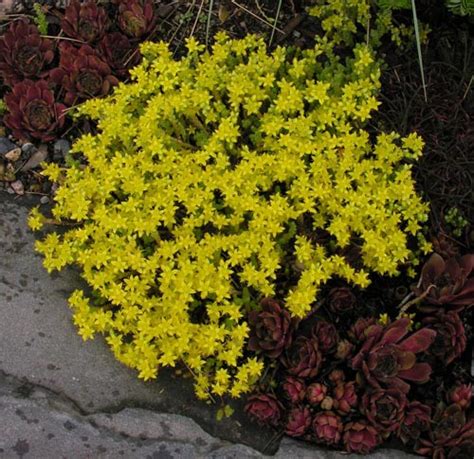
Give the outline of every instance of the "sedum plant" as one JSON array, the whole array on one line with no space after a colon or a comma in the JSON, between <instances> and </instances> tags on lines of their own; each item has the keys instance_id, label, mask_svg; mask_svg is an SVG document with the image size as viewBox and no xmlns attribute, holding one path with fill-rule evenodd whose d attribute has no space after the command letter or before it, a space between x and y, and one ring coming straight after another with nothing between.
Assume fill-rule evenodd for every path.
<instances>
[{"instance_id":1,"label":"sedum plant","mask_svg":"<svg viewBox=\"0 0 474 459\"><path fill-rule=\"evenodd\" d=\"M396 133L371 135L362 127L378 105L379 68L367 46L358 45L344 63L332 53L332 46L322 41L310 50L296 52L281 47L268 54L264 41L253 36L234 41L219 33L211 52L205 52L202 45L190 38L187 55L176 62L165 43L142 45L143 62L132 71L132 83L119 85L111 97L84 102L78 112L97 120L99 134L80 137L72 149L87 161L65 170L51 164L44 173L61 184L55 196L54 221L70 225L64 234L50 233L36 245L49 272L69 264L78 264L93 293L74 292L70 299L75 321L84 340L102 332L119 360L138 371L142 379L156 378L159 367L185 364L195 377L197 395L203 399L227 393L235 397L247 392L263 370L262 360L244 351L250 334L246 316L265 297L278 297L293 317L304 317L314 306L321 286L335 275L363 288L368 285L371 272L393 275L412 258L406 242L427 218L427 208L415 191L409 162L421 155L422 141L414 134L402 139ZM36 210L30 217L31 228L39 229L45 220ZM344 254L352 247L361 255L356 267Z\"/></svg>"}]
</instances>

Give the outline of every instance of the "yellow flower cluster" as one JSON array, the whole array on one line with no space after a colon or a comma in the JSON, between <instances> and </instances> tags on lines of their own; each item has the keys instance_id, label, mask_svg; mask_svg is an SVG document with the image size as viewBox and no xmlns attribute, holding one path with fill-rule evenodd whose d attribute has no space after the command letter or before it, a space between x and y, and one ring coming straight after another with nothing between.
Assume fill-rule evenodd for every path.
<instances>
[{"instance_id":1,"label":"yellow flower cluster","mask_svg":"<svg viewBox=\"0 0 474 459\"><path fill-rule=\"evenodd\" d=\"M302 318L314 305L320 286L335 275L364 288L369 282L369 271L396 275L398 266L408 260L407 235L417 233L428 209L416 194L408 161L420 156L423 142L413 134L402 140L395 134L380 134L372 139L362 126L378 106L379 68L367 46L358 46L344 64L334 58L325 59L326 44L301 52L279 48L269 54L262 39L252 36L236 41L219 34L209 54L191 38L187 56L176 62L165 43L142 45L143 63L133 70L131 84L121 84L110 98L85 102L79 113L97 119L99 135L85 135L76 142L72 152L82 154L88 164L59 171L53 165L43 173L62 182L55 196L54 219L72 225L62 236L52 233L36 244L49 271L73 263L79 265L94 294L91 298L77 290L70 299L75 322L84 340L102 332L119 361L138 370L141 379L155 378L160 367L184 363L194 375L199 398L227 394L236 397L248 391L263 370L263 361L243 355L249 332L246 314L262 296L282 296L292 314ZM298 263L297 281L282 293L282 268ZM360 263L356 268L345 258L344 249L352 245L360 250ZM330 235L330 245L318 241L318 230ZM33 229L38 229L43 221L35 212L31 219Z\"/></svg>"}]
</instances>

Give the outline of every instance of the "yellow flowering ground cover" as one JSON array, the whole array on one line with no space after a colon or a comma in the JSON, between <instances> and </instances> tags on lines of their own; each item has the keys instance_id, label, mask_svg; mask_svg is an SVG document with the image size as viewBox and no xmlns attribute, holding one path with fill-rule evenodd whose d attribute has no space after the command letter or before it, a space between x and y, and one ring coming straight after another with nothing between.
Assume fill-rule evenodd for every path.
<instances>
[{"instance_id":1,"label":"yellow flowering ground cover","mask_svg":"<svg viewBox=\"0 0 474 459\"><path fill-rule=\"evenodd\" d=\"M337 58L326 40L320 40L313 49L296 52L281 47L269 53L262 39L252 36L237 41L220 34L210 52L190 38L187 55L176 61L165 43L142 45L143 63L132 71L132 83L120 85L109 99L87 101L78 111L97 121L99 134L80 137L72 149L86 161L64 170L52 164L43 173L61 184L55 196L54 220L71 225L64 234L50 233L36 245L49 272L71 264L79 265L94 294L90 297L78 290L70 298L75 323L84 340L103 333L115 356L146 380L156 377L160 367L184 364L194 376L198 398L229 394L235 398L248 391L262 372L263 362L245 351L249 328L245 316L266 295L281 299L293 316L304 317L317 301L319 290L329 278L339 277L360 288L369 285L371 272L396 276L400 266L416 262L407 245L410 236L424 244L419 225L427 219L427 207L415 192L410 163L421 155L423 143L415 134L402 139L395 133L370 134L363 127L378 105L380 67L367 45L357 45L346 61ZM360 251L360 266L352 266L343 253L351 245ZM40 229L47 220L36 209L29 218L32 229ZM315 235L320 230L329 235L330 243L321 244ZM287 288L288 279L297 279Z\"/></svg>"}]
</instances>

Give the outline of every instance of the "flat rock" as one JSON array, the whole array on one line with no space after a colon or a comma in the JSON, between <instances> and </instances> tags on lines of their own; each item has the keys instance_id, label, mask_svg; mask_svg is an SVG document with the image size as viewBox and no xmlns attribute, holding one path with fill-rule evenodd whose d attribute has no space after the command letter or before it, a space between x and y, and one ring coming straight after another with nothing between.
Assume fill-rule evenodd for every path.
<instances>
[{"instance_id":1,"label":"flat rock","mask_svg":"<svg viewBox=\"0 0 474 459\"><path fill-rule=\"evenodd\" d=\"M5 137L0 137L0 157L5 157L3 156L18 147L17 146L16 144L15 144L7 138Z\"/></svg>"}]
</instances>

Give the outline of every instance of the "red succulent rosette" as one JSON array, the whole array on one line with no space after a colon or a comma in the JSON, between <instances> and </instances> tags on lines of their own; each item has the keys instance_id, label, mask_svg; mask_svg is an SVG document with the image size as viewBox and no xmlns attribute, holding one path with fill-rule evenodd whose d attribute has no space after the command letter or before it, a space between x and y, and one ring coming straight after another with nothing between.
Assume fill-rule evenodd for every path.
<instances>
[{"instance_id":1,"label":"red succulent rosette","mask_svg":"<svg viewBox=\"0 0 474 459\"><path fill-rule=\"evenodd\" d=\"M336 329L334 325L324 320L319 319L313 327L311 333L312 337L318 341L319 345L319 349L324 353L333 353L336 349L339 337Z\"/></svg>"},{"instance_id":2,"label":"red succulent rosette","mask_svg":"<svg viewBox=\"0 0 474 459\"><path fill-rule=\"evenodd\" d=\"M113 86L119 83L117 78L111 74L111 70L108 64L101 60L93 49L88 45L83 45L79 49L67 43L63 43L60 48L61 52L59 68L53 69L50 73L50 79L52 83L65 90L64 102L68 105L73 105L76 103L90 98L104 96L108 94Z\"/></svg>"},{"instance_id":3,"label":"red succulent rosette","mask_svg":"<svg viewBox=\"0 0 474 459\"><path fill-rule=\"evenodd\" d=\"M306 393L306 397L308 401L311 405L316 406L320 404L325 398L329 389L324 384L318 383L313 383L308 386Z\"/></svg>"},{"instance_id":4,"label":"red succulent rosette","mask_svg":"<svg viewBox=\"0 0 474 459\"><path fill-rule=\"evenodd\" d=\"M0 38L0 73L5 83L11 86L16 83L26 79L32 79L44 76L46 66L51 63L54 58L54 45L52 41L41 37L37 27L24 20L12 22L8 30Z\"/></svg>"},{"instance_id":5,"label":"red succulent rosette","mask_svg":"<svg viewBox=\"0 0 474 459\"><path fill-rule=\"evenodd\" d=\"M364 318L359 318L350 328L348 332L349 337L355 344L359 344L363 342L367 337L367 333L371 326L376 325L376 319L372 317L368 317Z\"/></svg>"},{"instance_id":6,"label":"red succulent rosette","mask_svg":"<svg viewBox=\"0 0 474 459\"><path fill-rule=\"evenodd\" d=\"M333 400L333 406L336 411L342 415L348 414L357 405L358 399L355 388L355 381L349 382L341 382L334 388L332 396Z\"/></svg>"},{"instance_id":7,"label":"red succulent rosette","mask_svg":"<svg viewBox=\"0 0 474 459\"><path fill-rule=\"evenodd\" d=\"M140 54L136 45L132 44L129 38L123 34L118 32L106 34L101 41L99 47L100 54L113 70L115 74L119 75L121 77L127 77L129 69L137 65L140 60Z\"/></svg>"},{"instance_id":8,"label":"red succulent rosette","mask_svg":"<svg viewBox=\"0 0 474 459\"><path fill-rule=\"evenodd\" d=\"M454 403L460 406L464 410L468 410L471 404L472 394L473 389L471 384L462 384L455 387L449 392L448 396L448 400L450 403Z\"/></svg>"},{"instance_id":9,"label":"red succulent rosette","mask_svg":"<svg viewBox=\"0 0 474 459\"><path fill-rule=\"evenodd\" d=\"M345 313L354 309L356 305L357 300L354 294L350 288L346 287L338 287L332 289L329 293L328 303L331 311L336 314L340 314Z\"/></svg>"},{"instance_id":10,"label":"red succulent rosette","mask_svg":"<svg viewBox=\"0 0 474 459\"><path fill-rule=\"evenodd\" d=\"M261 301L262 311L251 311L248 316L248 320L250 327L250 337L248 343L248 349L255 352L261 352L271 358L278 358L282 353L292 342L292 335L294 328L295 322L291 317L288 311L281 307L279 303L273 299L267 298Z\"/></svg>"},{"instance_id":11,"label":"red succulent rosette","mask_svg":"<svg viewBox=\"0 0 474 459\"><path fill-rule=\"evenodd\" d=\"M307 431L311 425L312 418L311 413L308 407L304 406L299 406L301 407L296 407L290 410L289 417L285 429L286 434L292 437L300 437L304 435Z\"/></svg>"},{"instance_id":12,"label":"red succulent rosette","mask_svg":"<svg viewBox=\"0 0 474 459\"><path fill-rule=\"evenodd\" d=\"M132 38L138 39L149 33L152 30L156 23L157 18L156 17L152 0L122 0L119 2L119 7L118 24L121 30L127 35Z\"/></svg>"},{"instance_id":13,"label":"red succulent rosette","mask_svg":"<svg viewBox=\"0 0 474 459\"><path fill-rule=\"evenodd\" d=\"M344 427L340 416L330 411L316 413L312 423L312 431L317 442L332 446L337 446L341 439Z\"/></svg>"},{"instance_id":14,"label":"red succulent rosette","mask_svg":"<svg viewBox=\"0 0 474 459\"><path fill-rule=\"evenodd\" d=\"M417 295L425 295L425 300L435 307L424 305L420 308L425 311L430 312L437 310L440 305L446 306L457 311L474 305L474 254L468 254L461 257L453 257L445 261L439 254L434 253L425 264L422 269L420 283L414 290Z\"/></svg>"},{"instance_id":15,"label":"red succulent rosette","mask_svg":"<svg viewBox=\"0 0 474 459\"><path fill-rule=\"evenodd\" d=\"M406 338L410 322L408 318L402 318L385 327L379 324L370 326L367 332L367 337L360 350L352 360L352 369L359 370L358 377L361 382L365 379L369 384L377 388L386 387L392 387L407 393L411 387L406 381L418 383L425 383L429 380L432 369L428 363L417 363L416 354L426 351L435 339L436 333L433 329L423 328Z\"/></svg>"},{"instance_id":16,"label":"red succulent rosette","mask_svg":"<svg viewBox=\"0 0 474 459\"><path fill-rule=\"evenodd\" d=\"M303 378L312 378L317 375L321 367L323 357L318 345L318 341L313 338L308 338L304 336L299 336L292 345L281 357L281 361L291 375Z\"/></svg>"},{"instance_id":17,"label":"red succulent rosette","mask_svg":"<svg viewBox=\"0 0 474 459\"><path fill-rule=\"evenodd\" d=\"M65 120L64 116L65 106L55 102L54 94L48 87L47 83L43 80L37 81L26 80L15 84L11 92L5 96L5 101L8 108L9 112L4 118L5 125L12 130L13 134L16 138L25 140L38 139L42 141L49 141L54 139L59 129L63 127Z\"/></svg>"},{"instance_id":18,"label":"red succulent rosette","mask_svg":"<svg viewBox=\"0 0 474 459\"><path fill-rule=\"evenodd\" d=\"M61 25L62 29L66 35L72 38L83 41L87 43L92 43L103 37L108 27L108 18L107 13L104 8L98 6L96 1L90 0L82 3L77 0L74 0L66 7L64 15L61 21Z\"/></svg>"},{"instance_id":19,"label":"red succulent rosette","mask_svg":"<svg viewBox=\"0 0 474 459\"><path fill-rule=\"evenodd\" d=\"M286 397L291 403L295 404L304 400L306 392L306 386L303 380L289 376L287 376L282 386L283 391Z\"/></svg>"},{"instance_id":20,"label":"red succulent rosette","mask_svg":"<svg viewBox=\"0 0 474 459\"><path fill-rule=\"evenodd\" d=\"M418 454L431 456L435 458L443 459L447 458L452 459L472 458L472 454L474 451L474 419L467 420L464 412L457 404L453 404L445 408L438 409L433 420L434 425L430 432L429 438L420 438L415 447L415 450Z\"/></svg>"},{"instance_id":21,"label":"red succulent rosette","mask_svg":"<svg viewBox=\"0 0 474 459\"><path fill-rule=\"evenodd\" d=\"M432 409L429 406L417 401L413 401L408 404L405 413L404 421L399 426L397 434L400 439L406 444L410 441L416 441L422 433L426 432L430 429Z\"/></svg>"},{"instance_id":22,"label":"red succulent rosette","mask_svg":"<svg viewBox=\"0 0 474 459\"><path fill-rule=\"evenodd\" d=\"M382 440L376 428L369 424L364 420L358 420L360 421L351 422L345 425L344 430L343 439L344 447L347 452L361 454L368 454L379 445L380 445Z\"/></svg>"},{"instance_id":23,"label":"red succulent rosette","mask_svg":"<svg viewBox=\"0 0 474 459\"><path fill-rule=\"evenodd\" d=\"M277 426L279 424L281 417L283 407L273 394L255 394L248 398L245 408L246 413L260 424L265 425Z\"/></svg>"},{"instance_id":24,"label":"red succulent rosette","mask_svg":"<svg viewBox=\"0 0 474 459\"><path fill-rule=\"evenodd\" d=\"M329 373L328 378L331 383L337 386L340 382L341 383L345 381L345 375L343 370L339 369L334 369Z\"/></svg>"},{"instance_id":25,"label":"red succulent rosette","mask_svg":"<svg viewBox=\"0 0 474 459\"><path fill-rule=\"evenodd\" d=\"M351 359L353 355L354 347L354 346L349 340L343 339L338 342L337 347L335 354L335 358L342 360Z\"/></svg>"},{"instance_id":26,"label":"red succulent rosette","mask_svg":"<svg viewBox=\"0 0 474 459\"><path fill-rule=\"evenodd\" d=\"M398 430L404 418L407 405L406 395L401 391L394 389L378 389L378 390L366 392L362 398L361 405L361 409L371 424L375 426L379 432L390 433Z\"/></svg>"},{"instance_id":27,"label":"red succulent rosette","mask_svg":"<svg viewBox=\"0 0 474 459\"><path fill-rule=\"evenodd\" d=\"M429 352L447 365L460 356L466 348L467 340L463 324L457 312L453 311L444 312L440 310L436 315L424 318L422 321L423 324L436 331L436 338L432 346L430 347Z\"/></svg>"}]
</instances>

